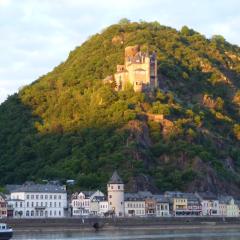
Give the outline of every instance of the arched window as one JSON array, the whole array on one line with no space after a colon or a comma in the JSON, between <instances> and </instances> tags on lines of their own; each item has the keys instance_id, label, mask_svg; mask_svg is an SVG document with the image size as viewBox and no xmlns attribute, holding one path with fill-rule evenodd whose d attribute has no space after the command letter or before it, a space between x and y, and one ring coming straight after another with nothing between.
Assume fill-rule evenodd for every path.
<instances>
[{"instance_id":1,"label":"arched window","mask_svg":"<svg viewBox=\"0 0 240 240\"><path fill-rule=\"evenodd\" d=\"M29 211L27 210L26 212L26 216L29 216Z\"/></svg>"},{"instance_id":2,"label":"arched window","mask_svg":"<svg viewBox=\"0 0 240 240\"><path fill-rule=\"evenodd\" d=\"M34 211L32 210L31 212L31 216L34 216Z\"/></svg>"}]
</instances>

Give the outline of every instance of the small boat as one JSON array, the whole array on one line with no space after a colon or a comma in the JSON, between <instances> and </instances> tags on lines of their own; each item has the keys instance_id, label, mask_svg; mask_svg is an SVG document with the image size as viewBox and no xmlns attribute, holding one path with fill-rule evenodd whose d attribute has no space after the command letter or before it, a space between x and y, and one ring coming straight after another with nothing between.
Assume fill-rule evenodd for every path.
<instances>
[{"instance_id":1,"label":"small boat","mask_svg":"<svg viewBox=\"0 0 240 240\"><path fill-rule=\"evenodd\" d=\"M4 223L0 223L0 240L8 240L12 238L13 234L13 230L7 226L8 225Z\"/></svg>"}]
</instances>

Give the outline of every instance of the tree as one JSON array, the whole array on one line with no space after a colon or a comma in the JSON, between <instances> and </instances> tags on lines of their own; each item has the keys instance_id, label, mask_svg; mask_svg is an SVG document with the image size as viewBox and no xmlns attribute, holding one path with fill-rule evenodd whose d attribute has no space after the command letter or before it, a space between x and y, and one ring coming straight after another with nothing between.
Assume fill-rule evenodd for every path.
<instances>
[{"instance_id":1,"label":"tree","mask_svg":"<svg viewBox=\"0 0 240 240\"><path fill-rule=\"evenodd\" d=\"M121 25L125 25L130 23L131 21L130 20L126 18L123 18L119 20L119 24Z\"/></svg>"}]
</instances>

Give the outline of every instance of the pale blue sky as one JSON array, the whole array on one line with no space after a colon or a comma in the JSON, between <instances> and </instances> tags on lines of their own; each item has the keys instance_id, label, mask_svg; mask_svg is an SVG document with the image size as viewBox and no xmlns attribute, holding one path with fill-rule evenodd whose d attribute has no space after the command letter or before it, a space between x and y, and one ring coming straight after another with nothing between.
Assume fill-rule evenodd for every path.
<instances>
[{"instance_id":1,"label":"pale blue sky","mask_svg":"<svg viewBox=\"0 0 240 240\"><path fill-rule=\"evenodd\" d=\"M0 103L6 99L8 95L13 93L23 86L33 81L42 75L52 70L52 68L67 58L69 52L84 41L91 35L114 23L118 22L121 18L125 17L133 21L137 21L141 19L147 21L158 21L162 24L180 29L184 24L210 37L214 34L222 34L229 42L240 45L240 34L239 30L240 22L240 13L239 15L240 4L240 0L0 0Z\"/></svg>"}]
</instances>

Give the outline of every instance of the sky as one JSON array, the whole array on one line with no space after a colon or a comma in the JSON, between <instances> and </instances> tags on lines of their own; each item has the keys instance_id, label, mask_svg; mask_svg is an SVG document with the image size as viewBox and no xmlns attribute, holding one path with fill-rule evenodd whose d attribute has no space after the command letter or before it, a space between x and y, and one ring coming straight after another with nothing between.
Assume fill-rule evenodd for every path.
<instances>
[{"instance_id":1,"label":"sky","mask_svg":"<svg viewBox=\"0 0 240 240\"><path fill-rule=\"evenodd\" d=\"M240 0L117 0L10 0L0 0L0 103L7 99L7 97L51 70L66 59L70 51L85 41L92 35L98 32L110 25L116 23L123 18L127 18L133 21L157 21L161 24L173 27L179 29L185 25L190 27L210 38L212 35L219 34L224 36L227 41L240 46L240 13L239 15L240 4Z\"/></svg>"}]
</instances>

